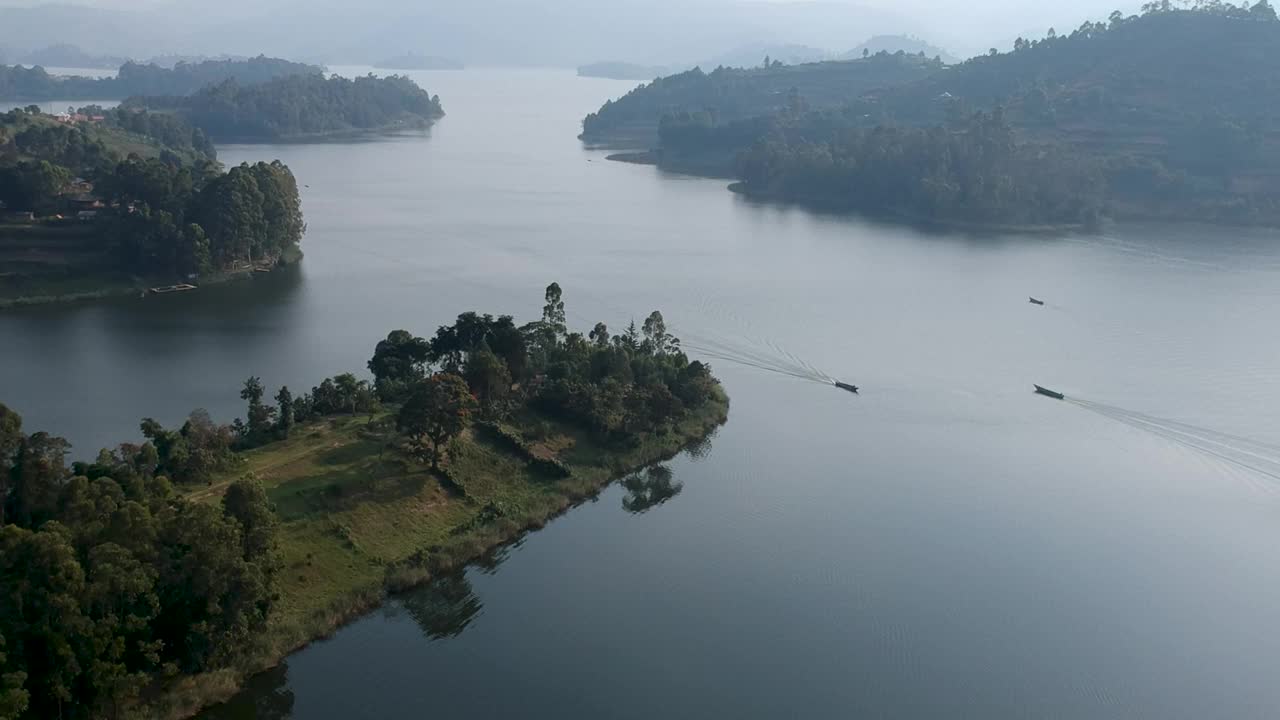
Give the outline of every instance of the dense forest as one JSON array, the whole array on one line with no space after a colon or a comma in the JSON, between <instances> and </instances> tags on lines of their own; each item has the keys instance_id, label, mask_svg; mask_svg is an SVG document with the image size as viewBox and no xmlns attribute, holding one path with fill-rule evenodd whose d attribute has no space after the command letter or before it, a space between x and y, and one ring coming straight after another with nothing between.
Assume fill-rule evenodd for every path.
<instances>
[{"instance_id":1,"label":"dense forest","mask_svg":"<svg viewBox=\"0 0 1280 720\"><path fill-rule=\"evenodd\" d=\"M161 471L158 449L151 441L101 452L93 462L67 463L68 443L44 432L23 433L20 416L0 404L0 718L71 718L126 717L130 706L156 679L190 675L227 666L267 623L275 598L277 523L261 486L251 479L234 482L218 505L186 501Z\"/></svg>"},{"instance_id":2,"label":"dense forest","mask_svg":"<svg viewBox=\"0 0 1280 720\"><path fill-rule=\"evenodd\" d=\"M771 113L785 107L790 93L800 93L813 108L838 107L875 88L899 84L922 78L942 67L939 61L918 56L879 54L851 61L785 65L772 60L767 66L741 69L720 67L709 73L697 68L641 85L620 99L608 102L584 119L582 140L648 146L653 145L661 118L672 113L707 113L720 123Z\"/></svg>"},{"instance_id":3,"label":"dense forest","mask_svg":"<svg viewBox=\"0 0 1280 720\"><path fill-rule=\"evenodd\" d=\"M992 114L979 112L942 127L881 126L869 129L847 129L830 134L828 141L787 141L787 132L776 132L739 156L740 189L751 195L810 204L831 210L851 210L918 220L987 225L1055 226L1096 224L1104 206L1098 167L1058 148L1015 143L1011 128L998 110ZM828 129L820 127L815 134L820 136Z\"/></svg>"},{"instance_id":4,"label":"dense forest","mask_svg":"<svg viewBox=\"0 0 1280 720\"><path fill-rule=\"evenodd\" d=\"M668 112L660 123L660 162L673 168L699 168L689 159L710 156L727 166L733 156L744 192L863 212L903 213L929 220L1010 224L1087 221L1097 212L1116 218L1149 218L1280 224L1280 184L1271 169L1280 163L1279 122L1274 110L1280 100L1280 82L1260 58L1280 56L1280 24L1267 0L1246 7L1203 0L1190 9L1174 9L1167 3L1147 3L1141 15L1112 14L1108 22L1088 22L1070 33L1029 41L1018 38L1011 53L994 51L911 82L876 89L839 108L813 107L802 90L792 89L771 113L726 120L714 111ZM998 163L969 165L974 112L998 117L1011 131L1010 155ZM1012 183L1026 189L1014 195L994 191ZM896 186L902 194L886 197L880 190ZM982 188L983 202L962 187ZM1187 47L1212 48L1189 56ZM884 176L872 183L870 167Z\"/></svg>"},{"instance_id":5,"label":"dense forest","mask_svg":"<svg viewBox=\"0 0 1280 720\"><path fill-rule=\"evenodd\" d=\"M313 74L284 77L253 85L246 85L232 79L205 88L190 96L134 97L125 101L124 106L176 112L214 138L250 139L275 139L351 132L423 127L444 115L438 96L433 97L407 77L395 76L380 78L370 75L353 79Z\"/></svg>"},{"instance_id":6,"label":"dense forest","mask_svg":"<svg viewBox=\"0 0 1280 720\"><path fill-rule=\"evenodd\" d=\"M242 85L251 85L294 75L317 75L323 72L321 67L260 56L244 60L208 60L196 63L179 62L170 69L158 65L128 62L120 66L117 77L97 79L82 77L60 77L51 75L42 67L0 66L0 100L37 101L56 99L65 100L83 99L112 100L137 95L189 95L207 86L233 79Z\"/></svg>"},{"instance_id":7,"label":"dense forest","mask_svg":"<svg viewBox=\"0 0 1280 720\"><path fill-rule=\"evenodd\" d=\"M270 265L295 252L304 228L296 182L288 168L277 162L238 166L225 173L207 154L199 152L180 154L164 146L145 157L131 150L142 139L173 134L191 144L204 137L175 118L123 109L109 115L118 126L56 123L46 117L18 109L0 116L0 200L9 211L28 211L56 227L62 221L93 228L99 245L109 248L110 262L136 275L191 277L243 267ZM71 214L83 194L92 205L91 218L63 220L57 218ZM148 134L132 135L120 127L133 127Z\"/></svg>"},{"instance_id":8,"label":"dense forest","mask_svg":"<svg viewBox=\"0 0 1280 720\"><path fill-rule=\"evenodd\" d=\"M176 430L146 418L140 423L144 442L101 451L93 462L67 463L68 442L43 432L25 433L19 415L0 404L0 719L148 717L142 705L170 684L198 673L249 664L293 598L283 571L289 540L269 486L245 472L245 450L314 434L338 419L362 416L362 433L391 432L359 450L432 472L444 484L454 485L456 441L469 429L528 464L540 484L568 480L572 470L558 459L535 452L513 422L532 428L552 418L577 426L619 452L671 431L676 423L723 397L707 365L689 361L655 310L642 325L613 336L602 323L585 335L566 328L562 290L554 283L547 288L541 320L518 326L511 317L465 313L427 339L399 329L378 343L368 364L373 383L345 372L295 397L286 386L270 397L259 378L248 378L241 390L247 416L222 426L198 410ZM455 535L501 518L506 509L494 502L476 503L465 512L473 518L451 531ZM517 481L499 476L487 480L498 483Z\"/></svg>"}]
</instances>

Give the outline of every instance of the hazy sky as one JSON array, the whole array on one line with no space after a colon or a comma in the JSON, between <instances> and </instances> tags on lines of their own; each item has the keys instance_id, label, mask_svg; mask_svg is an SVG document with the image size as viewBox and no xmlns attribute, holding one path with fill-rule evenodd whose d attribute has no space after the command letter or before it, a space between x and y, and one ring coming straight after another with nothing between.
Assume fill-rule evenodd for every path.
<instances>
[{"instance_id":1,"label":"hazy sky","mask_svg":"<svg viewBox=\"0 0 1280 720\"><path fill-rule=\"evenodd\" d=\"M1107 0L1083 0L1072 4L1034 0L682 0L224 0L81 0L75 3L0 0L4 21L0 23L0 47L21 50L61 42L75 43L90 50L142 57L160 53L265 53L332 62L362 62L409 51L450 56L471 64L526 64L571 65L597 60L621 60L667 64L715 56L741 44L807 44L839 53L875 34L911 33L963 56L994 46L1006 48L1017 35L1039 36L1049 27L1072 29L1086 19L1101 20L1114 8L1132 12L1137 8Z\"/></svg>"}]
</instances>

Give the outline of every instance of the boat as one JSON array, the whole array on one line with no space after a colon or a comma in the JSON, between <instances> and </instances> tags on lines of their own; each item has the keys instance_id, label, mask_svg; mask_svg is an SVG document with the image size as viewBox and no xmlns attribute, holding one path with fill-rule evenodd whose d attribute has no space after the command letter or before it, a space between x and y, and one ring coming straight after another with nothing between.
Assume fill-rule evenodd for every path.
<instances>
[{"instance_id":1,"label":"boat","mask_svg":"<svg viewBox=\"0 0 1280 720\"><path fill-rule=\"evenodd\" d=\"M1064 394L1038 385L1034 385L1036 393L1056 399L1060 400L1064 400L1065 398Z\"/></svg>"},{"instance_id":2,"label":"boat","mask_svg":"<svg viewBox=\"0 0 1280 720\"><path fill-rule=\"evenodd\" d=\"M1028 301L1032 304L1041 306L1046 305L1044 301L1031 296Z\"/></svg>"},{"instance_id":3,"label":"boat","mask_svg":"<svg viewBox=\"0 0 1280 720\"><path fill-rule=\"evenodd\" d=\"M837 381L835 381L834 384L837 388L843 389L852 393L857 394L859 390L857 386Z\"/></svg>"},{"instance_id":4,"label":"boat","mask_svg":"<svg viewBox=\"0 0 1280 720\"><path fill-rule=\"evenodd\" d=\"M150 288L149 291L152 294L165 294L177 292L191 291L198 288L193 285L184 283L181 284Z\"/></svg>"}]
</instances>

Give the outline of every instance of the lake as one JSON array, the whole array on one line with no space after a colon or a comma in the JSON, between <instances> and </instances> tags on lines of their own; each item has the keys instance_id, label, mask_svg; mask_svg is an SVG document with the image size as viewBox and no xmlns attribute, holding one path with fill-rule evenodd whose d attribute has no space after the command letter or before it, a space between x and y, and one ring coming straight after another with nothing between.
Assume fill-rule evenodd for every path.
<instances>
[{"instance_id":1,"label":"lake","mask_svg":"<svg viewBox=\"0 0 1280 720\"><path fill-rule=\"evenodd\" d=\"M658 717L1271 718L1280 706L1280 633L1280 419L1280 247L1273 232L1205 227L1119 226L1099 235L983 237L936 233L749 202L725 190L725 183L610 162L575 140L581 116L632 85L553 71L411 72L450 113L426 133L361 143L219 147L225 163L280 158L298 175L309 229L298 269L181 295L0 312L0 399L25 416L26 427L67 435L82 458L103 445L134 438L143 415L173 425L198 406L227 421L242 411L237 390L248 375L298 391L342 370L363 370L375 343L396 327L426 334L466 309L535 318L548 282L562 285L570 323L583 330L602 319L615 331L659 308L686 343L779 365L803 363L862 387L861 395L718 359L711 361L733 401L729 422L706 446L666 464L682 492L642 514L628 513L617 485L482 566L409 594L291 657L205 719L445 717ZM1032 394L1036 382L1085 401L1067 403Z\"/></svg>"}]
</instances>

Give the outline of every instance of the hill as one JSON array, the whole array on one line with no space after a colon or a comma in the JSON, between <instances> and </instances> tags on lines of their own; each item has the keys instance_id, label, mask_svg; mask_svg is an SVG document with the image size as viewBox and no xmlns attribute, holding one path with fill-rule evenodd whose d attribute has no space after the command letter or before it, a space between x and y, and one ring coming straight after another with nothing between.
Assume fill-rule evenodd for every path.
<instances>
[{"instance_id":1,"label":"hill","mask_svg":"<svg viewBox=\"0 0 1280 720\"><path fill-rule=\"evenodd\" d=\"M957 62L957 58L941 48L918 38L906 35L878 35L870 38L842 55L840 59L854 59L883 52L891 54L901 51L907 54L914 55L922 53L929 58L938 57L943 63L950 64Z\"/></svg>"},{"instance_id":2,"label":"hill","mask_svg":"<svg viewBox=\"0 0 1280 720\"><path fill-rule=\"evenodd\" d=\"M1207 4L1195 10L1175 10L1155 2L1140 17L1113 13L1108 23L1087 22L1070 34L1029 41L1018 39L1012 52L981 56L910 82L869 91L840 109L807 107L803 93L794 94L789 108L768 115L725 121L703 112L673 115L662 125L660 163L679 169L698 169L706 152L738 156L739 189L751 194L834 208L908 215L932 221L1001 224L1073 224L1069 217L1090 223L1095 216L1280 225L1280 83L1266 59L1280 56L1280 23L1266 0L1249 7ZM892 174L899 196L853 191L870 183L881 191ZM1020 195L1008 183L1040 189L1032 200ZM864 176L868 167L881 167L880 181Z\"/></svg>"},{"instance_id":3,"label":"hill","mask_svg":"<svg viewBox=\"0 0 1280 720\"><path fill-rule=\"evenodd\" d=\"M87 53L77 46L69 44L58 44L30 52L21 58L24 64L70 68L115 69L129 61L128 58L98 55Z\"/></svg>"},{"instance_id":4,"label":"hill","mask_svg":"<svg viewBox=\"0 0 1280 720\"><path fill-rule=\"evenodd\" d=\"M256 84L282 77L301 74L319 74L324 71L321 67L261 56L244 60L208 60L197 63L180 62L169 68L154 64L124 63L115 78L60 77L51 75L42 67L0 66L0 100L34 101L47 100L114 100L136 95L189 95L208 85L233 79L244 85Z\"/></svg>"},{"instance_id":5,"label":"hill","mask_svg":"<svg viewBox=\"0 0 1280 720\"><path fill-rule=\"evenodd\" d=\"M859 60L788 65L772 62L770 66L744 69L718 68L709 73L697 68L641 85L620 99L607 102L597 111L584 118L582 139L589 142L630 147L650 148L657 142L659 125L663 117L675 113L709 113L718 123L769 114L786 107L793 90L804 97L812 108L829 108L843 105L872 89L905 83L925 77L941 69L941 64L916 56L882 54Z\"/></svg>"}]
</instances>

